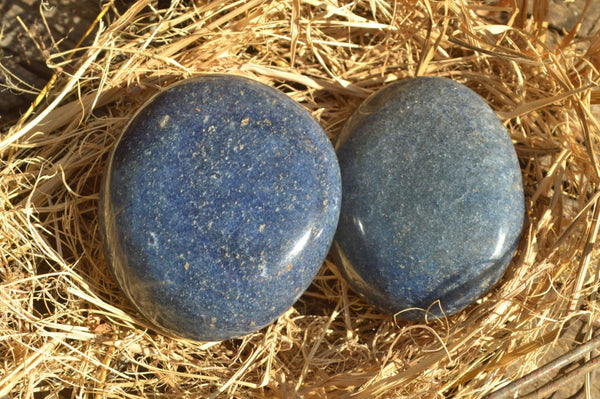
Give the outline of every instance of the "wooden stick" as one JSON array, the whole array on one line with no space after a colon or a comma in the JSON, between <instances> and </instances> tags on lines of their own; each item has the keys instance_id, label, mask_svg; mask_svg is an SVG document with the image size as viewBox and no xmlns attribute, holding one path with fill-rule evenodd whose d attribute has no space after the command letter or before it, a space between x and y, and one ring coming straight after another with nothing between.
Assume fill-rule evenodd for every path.
<instances>
[{"instance_id":1,"label":"wooden stick","mask_svg":"<svg viewBox=\"0 0 600 399\"><path fill-rule=\"evenodd\" d=\"M600 355L595 357L581 366L541 387L533 392L522 397L522 399L541 399L554 392L574 379L583 375L589 375L588 373L600 364Z\"/></svg>"},{"instance_id":2,"label":"wooden stick","mask_svg":"<svg viewBox=\"0 0 600 399\"><path fill-rule=\"evenodd\" d=\"M484 397L484 399L506 399L515 397L534 382L554 371L569 364L595 349L600 347L600 334L596 334L594 338L586 343L577 347L547 364L502 388ZM593 358L595 359L585 364L592 363L591 368L598 364L598 358ZM580 375L582 371L578 370L576 375ZM569 373L557 381L571 374Z\"/></svg>"}]
</instances>

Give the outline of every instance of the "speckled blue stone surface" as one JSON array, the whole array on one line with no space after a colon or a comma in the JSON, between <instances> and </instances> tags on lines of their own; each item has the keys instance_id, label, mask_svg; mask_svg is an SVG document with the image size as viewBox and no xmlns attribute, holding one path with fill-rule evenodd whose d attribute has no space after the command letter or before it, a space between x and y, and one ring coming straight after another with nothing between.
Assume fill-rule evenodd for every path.
<instances>
[{"instance_id":1,"label":"speckled blue stone surface","mask_svg":"<svg viewBox=\"0 0 600 399\"><path fill-rule=\"evenodd\" d=\"M121 289L143 315L167 332L192 340L213 341L243 336L270 323L292 306L307 288L318 271L331 245L339 214L341 184L338 164L331 144L320 126L305 109L285 95L261 83L235 76L210 75L179 84L157 96L137 114L118 141L109 159L100 199L100 217L107 260Z\"/></svg>"},{"instance_id":2,"label":"speckled blue stone surface","mask_svg":"<svg viewBox=\"0 0 600 399\"><path fill-rule=\"evenodd\" d=\"M392 314L411 308L427 309L438 299L446 315L457 312L488 291L504 273L513 256L522 230L524 214L524 199L521 174L515 150L507 132L491 108L472 90L447 78L408 78L383 89L367 99L348 121L336 145L342 176L343 196L340 220L334 243L342 272L354 290L385 312ZM412 310L397 315L407 320L423 320L424 311ZM439 305L430 308L429 317L441 315Z\"/></svg>"}]
</instances>

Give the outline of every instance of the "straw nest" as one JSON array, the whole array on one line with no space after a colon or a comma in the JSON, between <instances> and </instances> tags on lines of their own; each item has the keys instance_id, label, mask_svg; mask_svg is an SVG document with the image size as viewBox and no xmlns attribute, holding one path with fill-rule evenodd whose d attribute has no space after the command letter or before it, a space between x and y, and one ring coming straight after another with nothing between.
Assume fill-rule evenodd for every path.
<instances>
[{"instance_id":1,"label":"straw nest","mask_svg":"<svg viewBox=\"0 0 600 399\"><path fill-rule=\"evenodd\" d=\"M124 10L109 2L90 30L89 45L64 53L53 52L46 61L56 75L22 119L1 135L0 313L0 397L166 397L368 397L479 398L538 368L549 349L573 347L563 332L579 324L579 340L589 339L600 315L596 299L600 281L595 244L599 227L600 170L597 155L600 133L593 106L599 99L600 38L578 38L576 28L550 40L546 18L549 1L536 0L528 13L519 8L523 1L504 2L405 0L396 2L317 0L161 1L139 0ZM367 305L348 288L329 258L303 299L270 326L244 338L218 343L197 343L165 337L154 330L123 297L105 264L99 237L97 207L99 184L107 155L115 139L140 104L167 84L192 76L215 72L245 75L279 89L304 106L318 119L333 141L344 122L367 95L393 81L415 75L447 76L476 90L495 109L512 136L522 168L529 217L515 258L501 282L476 304L450 318L421 324L396 321ZM16 81L13 90L27 90Z\"/></svg>"}]
</instances>

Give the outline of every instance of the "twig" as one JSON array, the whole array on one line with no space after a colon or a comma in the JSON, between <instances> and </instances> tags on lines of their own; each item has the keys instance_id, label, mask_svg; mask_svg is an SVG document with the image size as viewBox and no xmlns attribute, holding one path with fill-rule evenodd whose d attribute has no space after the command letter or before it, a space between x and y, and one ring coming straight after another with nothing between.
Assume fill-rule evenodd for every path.
<instances>
[{"instance_id":1,"label":"twig","mask_svg":"<svg viewBox=\"0 0 600 399\"><path fill-rule=\"evenodd\" d=\"M42 90L27 110L21 117L16 128L20 128L27 119L33 112L37 106L41 103L57 80L58 74L55 72ZM80 48L85 40L112 6L114 0L111 0L101 11L79 41L76 43L75 49ZM67 56L66 61L71 60L76 51L73 51ZM23 22L17 17L22 26L27 30L27 28ZM34 43L40 48L38 44L34 39Z\"/></svg>"},{"instance_id":2,"label":"twig","mask_svg":"<svg viewBox=\"0 0 600 399\"><path fill-rule=\"evenodd\" d=\"M595 349L600 347L600 335L596 335L593 339L584 344L577 347L547 364L502 388L484 397L484 399L506 399L514 397L528 387L534 382L554 371L564 366L569 364ZM597 364L599 358L594 358L590 363ZM561 380L573 373L569 373L557 381ZM578 375L583 372L578 369ZM539 389L546 388L546 386Z\"/></svg>"},{"instance_id":3,"label":"twig","mask_svg":"<svg viewBox=\"0 0 600 399\"><path fill-rule=\"evenodd\" d=\"M581 366L541 387L535 391L522 397L522 399L534 399L543 398L547 395L554 392L563 386L564 386L573 379L588 373L600 364L600 355L595 357Z\"/></svg>"}]
</instances>

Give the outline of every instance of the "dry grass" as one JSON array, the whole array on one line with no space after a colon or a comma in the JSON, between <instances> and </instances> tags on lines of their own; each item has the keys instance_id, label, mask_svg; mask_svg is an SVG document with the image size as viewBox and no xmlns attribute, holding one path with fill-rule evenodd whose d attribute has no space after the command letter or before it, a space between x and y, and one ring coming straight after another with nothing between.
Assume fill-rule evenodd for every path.
<instances>
[{"instance_id":1,"label":"dry grass","mask_svg":"<svg viewBox=\"0 0 600 399\"><path fill-rule=\"evenodd\" d=\"M28 398L39 397L189 397L326 397L373 398L377 397L454 398L480 397L540 366L540 360L551 346L572 344L560 338L565 326L581 321L587 338L598 323L597 291L600 283L597 248L600 170L597 158L600 129L591 107L599 101L600 39L566 34L563 41L549 49L545 44L547 0L532 0L532 15L519 12L520 0L507 1L505 7L469 0L340 1L292 0L189 1L173 0L168 9L158 9L157 1L139 0L122 12L109 3L94 30L92 46L50 56L48 63L57 72L32 111L2 135L0 143L0 307L0 397ZM104 263L98 232L97 207L99 183L107 153L119 132L140 104L165 84L211 71L242 74L276 87L306 107L334 140L345 120L368 94L392 81L415 75L448 76L478 91L500 115L514 140L522 167L529 218L515 259L501 283L485 298L454 317L425 324L398 322L374 310L350 292L329 260L300 302L271 326L242 339L218 343L193 343L156 334L123 298Z\"/></svg>"}]
</instances>

